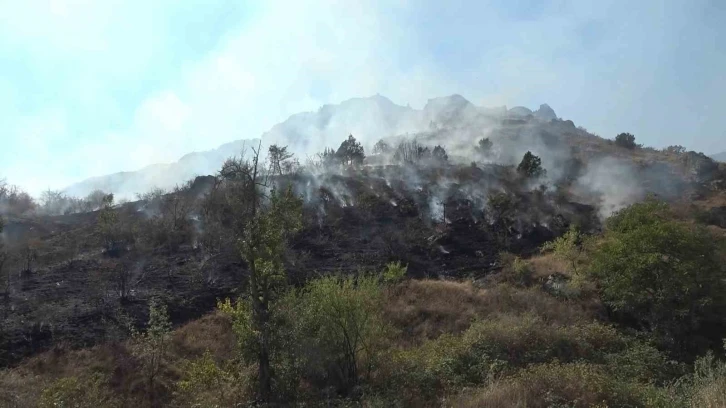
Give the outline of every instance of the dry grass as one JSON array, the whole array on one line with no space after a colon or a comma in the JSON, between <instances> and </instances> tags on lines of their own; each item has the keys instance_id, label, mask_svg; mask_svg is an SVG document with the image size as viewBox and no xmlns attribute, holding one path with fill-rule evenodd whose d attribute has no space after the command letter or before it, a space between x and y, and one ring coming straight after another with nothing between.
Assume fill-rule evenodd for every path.
<instances>
[{"instance_id":1,"label":"dry grass","mask_svg":"<svg viewBox=\"0 0 726 408\"><path fill-rule=\"evenodd\" d=\"M556 258L552 253L532 257L527 260L533 273L533 278L539 281L546 280L548 276L557 273L559 273L570 277L570 269L566 263L566 262Z\"/></svg>"},{"instance_id":2,"label":"dry grass","mask_svg":"<svg viewBox=\"0 0 726 408\"><path fill-rule=\"evenodd\" d=\"M231 359L236 355L237 349L237 343L233 332L230 318L220 313L215 312L185 325L175 331L172 340L172 351L177 357L189 359L200 357L207 350L219 361Z\"/></svg>"},{"instance_id":3,"label":"dry grass","mask_svg":"<svg viewBox=\"0 0 726 408\"><path fill-rule=\"evenodd\" d=\"M555 406L572 407L643 406L647 396L648 388L639 389L629 387L612 379L598 367L584 363L562 364L555 363L534 366L509 379L501 380L481 389L466 391L446 401L443 406L450 407L472 408L477 407L503 408L516 407L543 408Z\"/></svg>"},{"instance_id":4,"label":"dry grass","mask_svg":"<svg viewBox=\"0 0 726 408\"><path fill-rule=\"evenodd\" d=\"M427 280L411 280L403 283L391 290L386 296L385 313L386 318L402 331L404 340L416 344L426 339L433 339L445 333L461 333L469 327L474 319L499 314L533 314L548 322L566 324L589 321L600 316L601 311L598 305L586 302L579 303L557 299L536 288L515 288L504 283L485 289L475 287L471 282L462 282Z\"/></svg>"},{"instance_id":5,"label":"dry grass","mask_svg":"<svg viewBox=\"0 0 726 408\"><path fill-rule=\"evenodd\" d=\"M93 374L100 374L107 379L108 386L117 395L123 395L130 400L136 400L146 391L139 387L139 363L131 353L127 343L109 343L87 349L79 350L71 350L55 349L32 357L16 368L0 372L0 407L25 407L36 406L42 392L56 380L60 378L83 378ZM218 362L231 359L235 353L236 343L229 319L218 313L213 313L179 328L172 333L170 350L167 366L162 372L161 382L172 384L179 379L177 366L186 359L194 359L202 356L207 349Z\"/></svg>"}]
</instances>

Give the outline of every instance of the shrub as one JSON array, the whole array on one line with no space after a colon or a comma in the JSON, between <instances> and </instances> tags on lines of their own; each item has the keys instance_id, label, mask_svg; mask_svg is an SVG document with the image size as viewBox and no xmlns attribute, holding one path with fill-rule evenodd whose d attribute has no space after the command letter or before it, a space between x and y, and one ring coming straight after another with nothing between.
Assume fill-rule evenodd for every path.
<instances>
[{"instance_id":1,"label":"shrub","mask_svg":"<svg viewBox=\"0 0 726 408\"><path fill-rule=\"evenodd\" d=\"M566 364L555 362L546 364L536 365L526 369L511 378L498 381L476 392L465 392L447 401L447 407L525 407L605 407L674 406L672 398L664 392L652 386L625 382L611 376L600 366L582 362Z\"/></svg>"},{"instance_id":2,"label":"shrub","mask_svg":"<svg viewBox=\"0 0 726 408\"><path fill-rule=\"evenodd\" d=\"M119 402L114 399L107 388L105 387L103 379L99 376L89 376L87 377L70 377L58 379L42 392L38 405L41 408L86 408L109 407L121 406Z\"/></svg>"},{"instance_id":3,"label":"shrub","mask_svg":"<svg viewBox=\"0 0 726 408\"><path fill-rule=\"evenodd\" d=\"M329 385L336 387L337 391L344 395L350 394L358 385L360 380L368 379L385 349L385 341L388 337L389 327L382 321L382 292L377 276L360 276L356 278L324 277L311 282L297 294L299 304L293 317L299 319L299 340L302 344L303 357L306 374L310 379L325 382Z\"/></svg>"},{"instance_id":4,"label":"shrub","mask_svg":"<svg viewBox=\"0 0 726 408\"><path fill-rule=\"evenodd\" d=\"M226 407L237 406L247 400L251 400L252 395L250 382L251 371L238 366L232 361L225 367L220 367L209 352L205 352L203 356L197 359L185 362L182 367L182 379L178 382L175 397L178 406L203 407Z\"/></svg>"},{"instance_id":5,"label":"shrub","mask_svg":"<svg viewBox=\"0 0 726 408\"><path fill-rule=\"evenodd\" d=\"M476 322L460 336L444 335L419 347L401 352L397 357L397 386L405 388L407 395L425 395L427 399L464 387L485 385L503 376L516 375L520 370L532 365L558 362L562 363L583 361L603 365L602 372L607 373L605 364L616 355L641 346L632 340L619 334L614 328L597 323L577 324L570 326L562 326L546 323L542 319L532 315L501 315L494 318ZM665 368L659 363L666 360L655 350L655 357L640 365L634 361L632 372L653 375Z\"/></svg>"},{"instance_id":6,"label":"shrub","mask_svg":"<svg viewBox=\"0 0 726 408\"><path fill-rule=\"evenodd\" d=\"M674 221L665 204L654 201L649 201L631 206L607 220L605 237L597 246L593 254L589 274L596 280L602 300L622 317L637 324L637 328L654 333L664 345L669 346L675 351L691 350L704 346L695 340L720 339L724 332L722 317L726 307L723 259L721 243L704 228Z\"/></svg>"},{"instance_id":7,"label":"shrub","mask_svg":"<svg viewBox=\"0 0 726 408\"><path fill-rule=\"evenodd\" d=\"M400 261L392 262L387 264L383 271L382 275L384 283L397 283L401 281L405 278L407 271L407 266L403 266Z\"/></svg>"},{"instance_id":8,"label":"shrub","mask_svg":"<svg viewBox=\"0 0 726 408\"><path fill-rule=\"evenodd\" d=\"M615 141L616 145L629 149L633 149L637 146L635 142L635 136L629 133L621 133L616 136Z\"/></svg>"},{"instance_id":9,"label":"shrub","mask_svg":"<svg viewBox=\"0 0 726 408\"><path fill-rule=\"evenodd\" d=\"M541 158L533 154L529 151L527 151L524 156L517 168L517 172L522 175L529 178L535 178L543 176L546 174L546 170L542 167L541 162Z\"/></svg>"}]
</instances>

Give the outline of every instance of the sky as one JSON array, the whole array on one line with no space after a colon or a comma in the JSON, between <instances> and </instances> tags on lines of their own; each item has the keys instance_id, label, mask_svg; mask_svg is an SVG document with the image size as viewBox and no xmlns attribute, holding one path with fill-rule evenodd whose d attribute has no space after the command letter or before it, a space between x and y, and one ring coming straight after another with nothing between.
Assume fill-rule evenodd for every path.
<instances>
[{"instance_id":1,"label":"sky","mask_svg":"<svg viewBox=\"0 0 726 408\"><path fill-rule=\"evenodd\" d=\"M257 137L289 115L351 98L381 94L399 104L421 109L428 99L458 93L480 106L523 105L534 109L547 102L558 115L608 139L623 131L633 133L641 144L657 147L679 144L708 154L726 151L726 24L726 3L722 0L648 0L632 1L540 0L399 0L242 1L238 0L0 0L0 177L35 194L46 189L59 189L89 177L134 170L153 163L174 161L189 152L211 149L230 141Z\"/></svg>"}]
</instances>

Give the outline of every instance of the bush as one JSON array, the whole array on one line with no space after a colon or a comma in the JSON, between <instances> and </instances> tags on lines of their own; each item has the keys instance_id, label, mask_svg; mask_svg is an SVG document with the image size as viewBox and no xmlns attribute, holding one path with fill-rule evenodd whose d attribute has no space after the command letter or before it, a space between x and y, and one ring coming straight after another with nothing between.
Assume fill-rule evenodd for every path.
<instances>
[{"instance_id":1,"label":"bush","mask_svg":"<svg viewBox=\"0 0 726 408\"><path fill-rule=\"evenodd\" d=\"M620 361L617 356L626 355L631 357L641 355L645 356L643 361L631 361L628 372L635 375L627 381L656 376L666 371L665 357L657 351L620 334L612 327L596 323L577 324L569 326L562 326L546 323L542 319L532 315L501 315L494 318L475 322L462 336L446 335L425 343L420 347L401 352L394 363L397 367L396 386L404 388L407 395L421 395L428 399L465 387L485 385L503 376L517 375L519 371L534 364L587 362L600 365L603 373L617 378L618 367L608 365L613 361ZM610 374L610 366L616 374Z\"/></svg>"},{"instance_id":2,"label":"bush","mask_svg":"<svg viewBox=\"0 0 726 408\"><path fill-rule=\"evenodd\" d=\"M407 271L407 266L403 266L400 262L392 262L387 264L383 271L382 275L384 283L397 283L401 281L405 278Z\"/></svg>"},{"instance_id":3,"label":"bush","mask_svg":"<svg viewBox=\"0 0 726 408\"><path fill-rule=\"evenodd\" d=\"M226 367L222 367L215 361L210 352L205 352L203 356L195 360L185 362L182 368L183 379L177 383L177 390L175 394L176 406L203 407L228 407L235 406L252 399L251 385L249 380L252 376L249 369L239 366L232 361L228 363Z\"/></svg>"},{"instance_id":4,"label":"bush","mask_svg":"<svg viewBox=\"0 0 726 408\"><path fill-rule=\"evenodd\" d=\"M535 178L543 176L546 174L546 170L542 167L541 162L541 158L533 154L529 151L527 151L524 156L517 168L517 172L522 175L529 178Z\"/></svg>"},{"instance_id":5,"label":"bush","mask_svg":"<svg viewBox=\"0 0 726 408\"><path fill-rule=\"evenodd\" d=\"M615 141L616 145L625 148L629 149L633 149L637 146L635 142L635 136L629 133L621 133L616 136Z\"/></svg>"},{"instance_id":6,"label":"bush","mask_svg":"<svg viewBox=\"0 0 726 408\"><path fill-rule=\"evenodd\" d=\"M58 379L42 392L38 405L41 408L86 408L109 407L121 406L119 402L114 399L107 388L105 387L103 379L99 376L90 376L88 377L70 377Z\"/></svg>"},{"instance_id":7,"label":"bush","mask_svg":"<svg viewBox=\"0 0 726 408\"><path fill-rule=\"evenodd\" d=\"M294 311L294 318L299 319L299 335L306 376L313 381L335 387L338 392L344 395L350 395L361 381L369 379L374 368L379 364L381 356L386 350L386 341L391 329L382 321L382 292L377 276L360 276L356 278L324 277L311 282L297 294L299 305Z\"/></svg>"},{"instance_id":8,"label":"bush","mask_svg":"<svg viewBox=\"0 0 726 408\"><path fill-rule=\"evenodd\" d=\"M634 322L637 328L654 333L662 344L678 352L686 350L697 351L725 334L722 316L726 309L724 294L726 290L722 243L702 227L681 223L675 220L665 204L648 200L621 211L607 221L604 239L597 246L593 254L589 274L596 280L602 300L626 321Z\"/></svg>"},{"instance_id":9,"label":"bush","mask_svg":"<svg viewBox=\"0 0 726 408\"><path fill-rule=\"evenodd\" d=\"M530 407L534 408L565 407L609 407L674 406L672 398L663 391L649 385L625 382L611 376L600 366L582 362L566 364L555 362L546 364L536 365L526 369L511 378L498 381L476 392L465 392L449 400L446 406L453 407Z\"/></svg>"}]
</instances>

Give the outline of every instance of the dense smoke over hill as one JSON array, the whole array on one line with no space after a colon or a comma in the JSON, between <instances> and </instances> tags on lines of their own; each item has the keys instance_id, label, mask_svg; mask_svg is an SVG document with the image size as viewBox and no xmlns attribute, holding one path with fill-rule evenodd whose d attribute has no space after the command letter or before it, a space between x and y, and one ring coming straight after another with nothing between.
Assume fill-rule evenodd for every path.
<instances>
[{"instance_id":1,"label":"dense smoke over hill","mask_svg":"<svg viewBox=\"0 0 726 408\"><path fill-rule=\"evenodd\" d=\"M379 95L367 98L354 98L337 105L325 105L316 112L299 113L274 126L261 137L265 145L276 143L286 145L303 160L329 147L336 147L345 136L352 133L369 150L378 139L426 131L435 128L447 128L454 127L458 129L457 140L451 140L446 145L458 143L467 148L490 129L494 128L504 118L521 116L520 110L507 111L506 107L490 108L476 107L460 95L432 99L420 110L397 105L385 97ZM153 165L137 171L120 173L92 178L73 185L65 189L66 194L82 197L96 189L112 192L121 197L131 198L154 187L169 188L197 175L213 174L229 156L239 155L244 145L257 145L254 140L240 140L226 144L214 150L189 154L175 163ZM544 104L534 115L545 118L555 113ZM474 131L466 134L459 131L465 127Z\"/></svg>"},{"instance_id":2,"label":"dense smoke over hill","mask_svg":"<svg viewBox=\"0 0 726 408\"><path fill-rule=\"evenodd\" d=\"M297 165L304 165L317 178L307 181L318 188L326 187L340 203L352 196L330 181L337 171L321 165L320 153L329 148L336 149L348 134L352 134L365 150L367 157L363 165L404 165L393 153L374 152L374 145L381 140L392 150L414 142L431 152L437 145L443 148L447 165L467 166L473 163L484 167L489 181L463 185L450 179L440 160L416 159L417 171L396 169L377 175L389 183L404 182L406 191L422 190L421 167L443 174L430 189L428 206L434 212L452 194L463 195L473 202L485 202L492 191L506 191L505 184L491 166L517 166L526 152L539 156L546 173L528 185L530 190L566 191L574 200L596 206L601 217L606 217L613 212L652 193L667 198L677 197L683 193L687 184L704 176L693 169L710 160L695 153L671 157L651 150L621 148L574 125L572 121L558 119L553 109L544 103L535 111L522 107L479 108L460 95L432 99L420 110L397 105L384 96L350 99L338 105L325 105L317 111L297 114L276 125L259 139L234 141L211 151L188 154L175 163L153 165L135 172L120 173L89 179L66 188L65 195L83 197L99 190L116 194L116 198L131 199L154 188L169 189L197 176L215 174L227 158L249 152L261 142L263 151L273 144L287 146L289 152L295 154ZM477 144L485 138L492 145L484 151Z\"/></svg>"}]
</instances>

